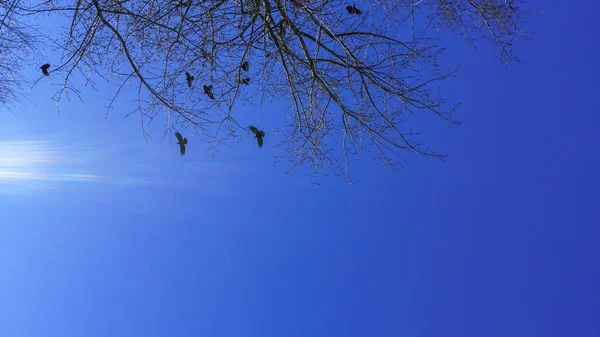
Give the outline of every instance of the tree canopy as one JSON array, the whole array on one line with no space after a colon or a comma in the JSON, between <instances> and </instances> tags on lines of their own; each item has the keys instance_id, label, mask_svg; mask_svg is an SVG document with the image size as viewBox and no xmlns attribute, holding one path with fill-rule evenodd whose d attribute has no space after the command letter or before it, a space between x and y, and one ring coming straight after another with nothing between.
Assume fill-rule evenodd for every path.
<instances>
[{"instance_id":1,"label":"tree canopy","mask_svg":"<svg viewBox=\"0 0 600 337\"><path fill-rule=\"evenodd\" d=\"M20 57L36 48L37 29L22 23L40 16L53 16L66 23L60 37L42 40L61 52L61 63L50 66L51 79L61 83L56 100L69 93L79 94L77 80L93 86L99 80L118 82L119 86L108 98L107 114L113 110L124 87L133 87L137 93L135 114L139 116L142 127L159 116L166 118L167 132L183 130L215 148L232 138L247 137L256 133L237 120L245 108L241 103L264 104L276 99L285 102L287 119L276 132L283 135L277 145L282 152L276 161L287 160L290 169L305 166L314 174L333 172L349 178L351 157L371 156L388 167L401 167L403 154L414 153L430 158L441 159L445 156L421 144L405 116L418 113L432 114L448 125L459 125L453 114L457 105L447 101L439 90L440 82L454 75L456 68L438 61L444 50L438 37L439 30L457 31L470 40L472 34L479 34L495 45L497 57L509 66L516 60L512 52L513 42L522 35L522 11L517 0L395 0L361 1L350 4L337 0L76 0L12 1L0 2L0 47L2 51L0 63L0 104L8 104L20 87L17 75Z\"/></svg>"}]
</instances>

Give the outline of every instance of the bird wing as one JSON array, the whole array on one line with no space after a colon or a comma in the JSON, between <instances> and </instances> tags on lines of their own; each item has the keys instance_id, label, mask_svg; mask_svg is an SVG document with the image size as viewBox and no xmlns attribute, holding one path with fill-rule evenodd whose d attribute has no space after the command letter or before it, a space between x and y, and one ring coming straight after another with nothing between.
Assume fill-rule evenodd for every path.
<instances>
[{"instance_id":1,"label":"bird wing","mask_svg":"<svg viewBox=\"0 0 600 337\"><path fill-rule=\"evenodd\" d=\"M188 73L190 72L185 72L186 78L187 79L189 80L191 77L192 76Z\"/></svg>"},{"instance_id":2,"label":"bird wing","mask_svg":"<svg viewBox=\"0 0 600 337\"><path fill-rule=\"evenodd\" d=\"M186 151L186 148L184 144L180 144L180 151L181 155L184 155Z\"/></svg>"},{"instance_id":3,"label":"bird wing","mask_svg":"<svg viewBox=\"0 0 600 337\"><path fill-rule=\"evenodd\" d=\"M205 93L206 94L210 97L208 98L214 99L214 93L212 91L212 85L206 86L205 84L203 88Z\"/></svg>"},{"instance_id":4,"label":"bird wing","mask_svg":"<svg viewBox=\"0 0 600 337\"><path fill-rule=\"evenodd\" d=\"M251 125L249 127L250 131L254 133L255 134L257 134L258 130L257 128Z\"/></svg>"},{"instance_id":5,"label":"bird wing","mask_svg":"<svg viewBox=\"0 0 600 337\"><path fill-rule=\"evenodd\" d=\"M176 132L175 135L177 138L179 142L180 140L180 143L183 139L182 135L178 132Z\"/></svg>"},{"instance_id":6,"label":"bird wing","mask_svg":"<svg viewBox=\"0 0 600 337\"><path fill-rule=\"evenodd\" d=\"M260 149L263 145L263 138L259 136L258 138L257 136L258 145Z\"/></svg>"}]
</instances>

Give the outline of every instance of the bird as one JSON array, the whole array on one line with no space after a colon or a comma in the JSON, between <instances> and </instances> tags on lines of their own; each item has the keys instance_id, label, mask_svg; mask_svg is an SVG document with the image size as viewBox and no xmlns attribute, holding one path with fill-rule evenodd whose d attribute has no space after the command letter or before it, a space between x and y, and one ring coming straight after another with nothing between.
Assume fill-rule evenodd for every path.
<instances>
[{"instance_id":1,"label":"bird","mask_svg":"<svg viewBox=\"0 0 600 337\"><path fill-rule=\"evenodd\" d=\"M190 0L191 1L184 2L182 1L177 4L176 8L185 7L187 7L191 5L192 1Z\"/></svg>"},{"instance_id":2,"label":"bird","mask_svg":"<svg viewBox=\"0 0 600 337\"><path fill-rule=\"evenodd\" d=\"M350 14L352 14L361 15L362 13L363 12L354 5L350 6L351 5L347 5L346 8L349 13Z\"/></svg>"},{"instance_id":3,"label":"bird","mask_svg":"<svg viewBox=\"0 0 600 337\"><path fill-rule=\"evenodd\" d=\"M49 76L48 68L50 67L50 64L46 63L47 64L42 65L40 68L45 76Z\"/></svg>"},{"instance_id":4,"label":"bird","mask_svg":"<svg viewBox=\"0 0 600 337\"><path fill-rule=\"evenodd\" d=\"M187 72L185 73L188 86L189 87L193 86L192 85L192 83L194 79L194 77L192 76Z\"/></svg>"},{"instance_id":5,"label":"bird","mask_svg":"<svg viewBox=\"0 0 600 337\"><path fill-rule=\"evenodd\" d=\"M180 152L182 156L185 154L186 149L186 145L188 142L187 138L183 138L183 136L178 132L176 132L175 135L179 141L176 143L180 145Z\"/></svg>"},{"instance_id":6,"label":"bird","mask_svg":"<svg viewBox=\"0 0 600 337\"><path fill-rule=\"evenodd\" d=\"M250 78L247 77L243 79L238 79L238 83L241 84L249 85L250 83Z\"/></svg>"},{"instance_id":7,"label":"bird","mask_svg":"<svg viewBox=\"0 0 600 337\"><path fill-rule=\"evenodd\" d=\"M208 59L209 57L209 53L207 52L202 47L200 50L202 58Z\"/></svg>"},{"instance_id":8,"label":"bird","mask_svg":"<svg viewBox=\"0 0 600 337\"><path fill-rule=\"evenodd\" d=\"M303 2L304 4L305 0L291 0L292 4L293 4L299 7L304 7Z\"/></svg>"},{"instance_id":9,"label":"bird","mask_svg":"<svg viewBox=\"0 0 600 337\"><path fill-rule=\"evenodd\" d=\"M208 95L208 97L214 100L215 98L214 93L212 91L212 85L203 85L203 87L204 93Z\"/></svg>"},{"instance_id":10,"label":"bird","mask_svg":"<svg viewBox=\"0 0 600 337\"><path fill-rule=\"evenodd\" d=\"M262 148L263 144L263 138L265 135L264 131L260 130L257 128L251 125L249 127L250 131L254 133L255 134L255 138L257 138L259 148Z\"/></svg>"},{"instance_id":11,"label":"bird","mask_svg":"<svg viewBox=\"0 0 600 337\"><path fill-rule=\"evenodd\" d=\"M249 69L249 65L248 61L244 61L241 65L240 68L245 71L248 71Z\"/></svg>"}]
</instances>

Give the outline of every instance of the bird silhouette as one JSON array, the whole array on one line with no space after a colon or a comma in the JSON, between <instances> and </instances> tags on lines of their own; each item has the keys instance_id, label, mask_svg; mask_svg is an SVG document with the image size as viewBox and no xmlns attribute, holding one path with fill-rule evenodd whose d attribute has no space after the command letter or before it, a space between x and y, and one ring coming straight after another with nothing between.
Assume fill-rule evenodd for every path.
<instances>
[{"instance_id":1,"label":"bird silhouette","mask_svg":"<svg viewBox=\"0 0 600 337\"><path fill-rule=\"evenodd\" d=\"M215 98L214 94L212 90L212 85L203 85L203 89L205 94L209 96L208 97L214 100Z\"/></svg>"},{"instance_id":2,"label":"bird silhouette","mask_svg":"<svg viewBox=\"0 0 600 337\"><path fill-rule=\"evenodd\" d=\"M176 8L187 7L191 5L192 1L190 0L191 1L184 2L182 1L177 4Z\"/></svg>"},{"instance_id":3,"label":"bird silhouette","mask_svg":"<svg viewBox=\"0 0 600 337\"><path fill-rule=\"evenodd\" d=\"M352 14L361 15L362 13L363 12L354 5L350 6L351 5L347 5L346 8L349 13L350 14Z\"/></svg>"},{"instance_id":4,"label":"bird silhouette","mask_svg":"<svg viewBox=\"0 0 600 337\"><path fill-rule=\"evenodd\" d=\"M259 148L262 148L263 144L263 138L265 135L264 131L260 130L257 128L251 125L249 127L250 131L254 133L255 134L255 138L257 138L257 140Z\"/></svg>"},{"instance_id":5,"label":"bird silhouette","mask_svg":"<svg viewBox=\"0 0 600 337\"><path fill-rule=\"evenodd\" d=\"M192 85L192 83L194 79L194 77L192 76L187 72L185 73L188 86L189 87L193 86Z\"/></svg>"},{"instance_id":6,"label":"bird silhouette","mask_svg":"<svg viewBox=\"0 0 600 337\"><path fill-rule=\"evenodd\" d=\"M240 68L245 71L248 71L249 69L249 65L248 61L244 61L241 65Z\"/></svg>"},{"instance_id":7,"label":"bird silhouette","mask_svg":"<svg viewBox=\"0 0 600 337\"><path fill-rule=\"evenodd\" d=\"M200 50L202 58L208 59L210 55L207 51L202 48Z\"/></svg>"},{"instance_id":8,"label":"bird silhouette","mask_svg":"<svg viewBox=\"0 0 600 337\"><path fill-rule=\"evenodd\" d=\"M180 152L182 156L185 154L186 150L186 145L188 142L188 140L187 139L182 137L182 135L178 132L176 132L175 135L179 141L176 143L180 145Z\"/></svg>"},{"instance_id":9,"label":"bird silhouette","mask_svg":"<svg viewBox=\"0 0 600 337\"><path fill-rule=\"evenodd\" d=\"M49 76L48 68L50 67L50 64L46 63L47 64L42 65L40 68L45 76Z\"/></svg>"},{"instance_id":10,"label":"bird silhouette","mask_svg":"<svg viewBox=\"0 0 600 337\"><path fill-rule=\"evenodd\" d=\"M243 79L238 79L238 83L241 84L249 85L250 83L250 78L247 77Z\"/></svg>"}]
</instances>

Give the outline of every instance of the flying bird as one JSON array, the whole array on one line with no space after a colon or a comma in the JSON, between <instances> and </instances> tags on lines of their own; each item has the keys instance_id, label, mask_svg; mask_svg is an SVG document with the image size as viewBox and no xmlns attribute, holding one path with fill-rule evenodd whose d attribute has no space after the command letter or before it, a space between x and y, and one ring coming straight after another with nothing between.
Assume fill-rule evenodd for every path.
<instances>
[{"instance_id":1,"label":"flying bird","mask_svg":"<svg viewBox=\"0 0 600 337\"><path fill-rule=\"evenodd\" d=\"M350 6L351 5L347 5L346 8L349 13L350 14L352 14L361 15L362 13L363 12L354 5Z\"/></svg>"},{"instance_id":2,"label":"flying bird","mask_svg":"<svg viewBox=\"0 0 600 337\"><path fill-rule=\"evenodd\" d=\"M250 131L254 133L255 134L255 138L257 138L259 148L261 148L263 145L263 138L265 135L264 131L260 130L257 128L251 125L249 127Z\"/></svg>"},{"instance_id":3,"label":"flying bird","mask_svg":"<svg viewBox=\"0 0 600 337\"><path fill-rule=\"evenodd\" d=\"M202 58L208 59L209 57L209 53L204 50L202 47L200 50Z\"/></svg>"},{"instance_id":4,"label":"flying bird","mask_svg":"<svg viewBox=\"0 0 600 337\"><path fill-rule=\"evenodd\" d=\"M241 65L240 68L245 71L248 71L249 69L249 65L248 61L244 61Z\"/></svg>"},{"instance_id":5,"label":"flying bird","mask_svg":"<svg viewBox=\"0 0 600 337\"><path fill-rule=\"evenodd\" d=\"M182 156L185 154L186 150L186 145L188 142L187 138L183 138L181 134L178 132L176 132L175 135L176 136L178 140L177 144L179 144L180 148L180 152Z\"/></svg>"},{"instance_id":6,"label":"flying bird","mask_svg":"<svg viewBox=\"0 0 600 337\"><path fill-rule=\"evenodd\" d=\"M241 84L249 85L250 83L250 78L247 77L243 79L238 79L238 83Z\"/></svg>"},{"instance_id":7,"label":"flying bird","mask_svg":"<svg viewBox=\"0 0 600 337\"><path fill-rule=\"evenodd\" d=\"M191 5L192 1L190 0L191 1L184 2L182 1L177 4L176 8L185 7L187 7Z\"/></svg>"},{"instance_id":8,"label":"flying bird","mask_svg":"<svg viewBox=\"0 0 600 337\"><path fill-rule=\"evenodd\" d=\"M203 89L205 94L209 96L208 97L214 100L215 98L214 94L212 90L212 85L203 85Z\"/></svg>"},{"instance_id":9,"label":"flying bird","mask_svg":"<svg viewBox=\"0 0 600 337\"><path fill-rule=\"evenodd\" d=\"M42 65L40 68L45 76L49 76L48 68L50 67L50 64L46 63L47 64Z\"/></svg>"},{"instance_id":10,"label":"flying bird","mask_svg":"<svg viewBox=\"0 0 600 337\"><path fill-rule=\"evenodd\" d=\"M292 4L293 4L299 7L304 7L303 2L304 4L305 0L291 0Z\"/></svg>"},{"instance_id":11,"label":"flying bird","mask_svg":"<svg viewBox=\"0 0 600 337\"><path fill-rule=\"evenodd\" d=\"M193 86L192 85L192 83L194 79L194 77L192 76L187 72L185 73L188 86L189 87Z\"/></svg>"}]
</instances>

